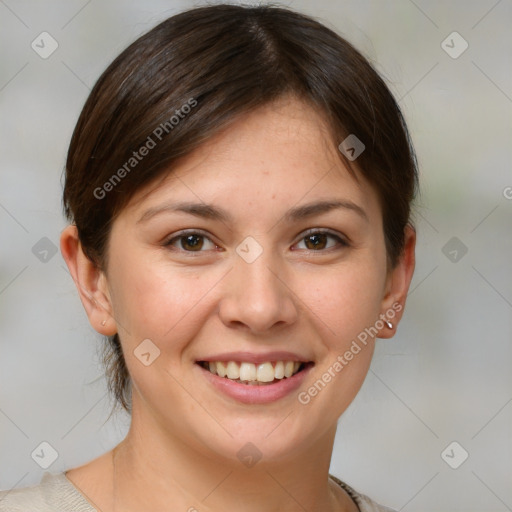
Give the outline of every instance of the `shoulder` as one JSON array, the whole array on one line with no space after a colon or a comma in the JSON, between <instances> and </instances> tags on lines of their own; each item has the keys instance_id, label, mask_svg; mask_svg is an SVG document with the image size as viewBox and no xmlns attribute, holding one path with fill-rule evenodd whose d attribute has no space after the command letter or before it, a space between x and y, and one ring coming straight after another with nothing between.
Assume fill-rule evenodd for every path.
<instances>
[{"instance_id":1,"label":"shoulder","mask_svg":"<svg viewBox=\"0 0 512 512\"><path fill-rule=\"evenodd\" d=\"M77 490L66 477L64 473L53 474L46 471L43 475L39 484L32 486L23 488L0 491L0 512L60 512L65 510L67 512L97 512L85 499Z\"/></svg>"},{"instance_id":2,"label":"shoulder","mask_svg":"<svg viewBox=\"0 0 512 512\"><path fill-rule=\"evenodd\" d=\"M342 487L358 506L360 512L395 512L394 510L384 506L377 503L367 496L355 490L347 484L336 477L332 475L329 475L332 480Z\"/></svg>"}]
</instances>

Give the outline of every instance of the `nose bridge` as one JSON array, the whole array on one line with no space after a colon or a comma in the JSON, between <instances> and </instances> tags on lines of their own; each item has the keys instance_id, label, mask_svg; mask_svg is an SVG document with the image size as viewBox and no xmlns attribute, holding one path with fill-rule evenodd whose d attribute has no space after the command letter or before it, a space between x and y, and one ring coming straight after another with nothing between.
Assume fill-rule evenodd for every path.
<instances>
[{"instance_id":1,"label":"nose bridge","mask_svg":"<svg viewBox=\"0 0 512 512\"><path fill-rule=\"evenodd\" d=\"M271 249L266 249L258 258L251 262L249 262L240 257L236 263L239 271L237 277L241 286L242 292L247 292L252 294L253 301L258 299L262 293L268 299L275 299L280 295L282 290L280 289L282 285L276 276L277 271L272 269L277 267L276 260L271 253Z\"/></svg>"},{"instance_id":2,"label":"nose bridge","mask_svg":"<svg viewBox=\"0 0 512 512\"><path fill-rule=\"evenodd\" d=\"M247 238L237 248L233 269L229 276L230 282L229 291L224 297L220 310L222 318L225 323L243 323L253 331L265 331L277 323L290 323L295 320L297 312L291 291L282 281L279 276L281 265L270 248L264 248L254 239Z\"/></svg>"}]
</instances>

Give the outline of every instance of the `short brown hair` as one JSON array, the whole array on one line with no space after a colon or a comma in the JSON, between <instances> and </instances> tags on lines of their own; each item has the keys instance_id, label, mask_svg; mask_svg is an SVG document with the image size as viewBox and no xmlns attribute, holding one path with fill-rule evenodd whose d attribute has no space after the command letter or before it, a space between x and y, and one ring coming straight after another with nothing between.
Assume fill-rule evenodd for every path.
<instances>
[{"instance_id":1,"label":"short brown hair","mask_svg":"<svg viewBox=\"0 0 512 512\"><path fill-rule=\"evenodd\" d=\"M103 271L107 268L107 245L112 223L137 190L172 170L173 164L241 116L287 94L293 94L324 114L336 146L352 133L365 144L365 150L357 159L357 168L377 191L382 210L388 260L395 265L404 248L404 229L410 218L410 209L417 187L417 163L407 128L400 109L385 83L369 62L349 43L330 29L312 18L285 8L266 5L249 7L224 4L191 9L167 19L134 42L112 62L97 81L84 106L74 131L67 156L63 202L66 218L75 224L85 254ZM104 355L109 389L120 406L131 413L131 385L118 334L108 338ZM132 160L134 152L148 143L157 128L161 127L161 138L142 159ZM195 106L176 124L170 119L193 101ZM340 152L340 157L350 169L351 162Z\"/></svg>"}]
</instances>

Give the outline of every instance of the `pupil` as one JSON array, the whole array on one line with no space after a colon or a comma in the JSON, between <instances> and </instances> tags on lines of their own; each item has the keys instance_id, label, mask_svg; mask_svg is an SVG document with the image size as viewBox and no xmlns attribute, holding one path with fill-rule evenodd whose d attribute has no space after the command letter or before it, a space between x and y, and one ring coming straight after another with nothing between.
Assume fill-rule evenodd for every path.
<instances>
[{"instance_id":1,"label":"pupil","mask_svg":"<svg viewBox=\"0 0 512 512\"><path fill-rule=\"evenodd\" d=\"M195 249L199 248L199 250L202 246L201 237L196 235L189 235L185 237L185 243L183 244L183 248L186 248L185 245L189 246L189 248Z\"/></svg>"},{"instance_id":2,"label":"pupil","mask_svg":"<svg viewBox=\"0 0 512 512\"><path fill-rule=\"evenodd\" d=\"M314 234L316 235L311 235L307 237L307 241L312 243L313 247L312 248L317 248L320 246L324 247L327 236L328 235L322 234ZM308 246L308 248L311 248L311 247ZM316 241L312 240L316 239Z\"/></svg>"}]
</instances>

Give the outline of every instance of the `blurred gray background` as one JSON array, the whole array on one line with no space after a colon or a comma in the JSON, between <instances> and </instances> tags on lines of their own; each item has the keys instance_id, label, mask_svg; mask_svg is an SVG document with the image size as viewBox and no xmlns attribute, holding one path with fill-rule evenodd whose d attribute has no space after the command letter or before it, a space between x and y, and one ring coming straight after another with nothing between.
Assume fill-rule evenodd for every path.
<instances>
[{"instance_id":1,"label":"blurred gray background","mask_svg":"<svg viewBox=\"0 0 512 512\"><path fill-rule=\"evenodd\" d=\"M340 419L331 472L377 501L403 511L512 511L512 274L509 267L512 260L512 65L512 1L349 0L297 0L282 3L315 16L349 40L373 62L399 100L411 129L420 162L422 189L414 214L418 232L417 267L403 320L394 339L378 341L371 370L359 395ZM120 414L106 421L111 408L98 356L100 338L90 326L58 248L60 232L65 225L61 209L61 175L72 130L91 86L111 60L135 38L172 14L205 3L185 1L56 0L52 1L0 0L0 30L1 46L0 89L0 490L37 484L44 470L35 453L53 453L47 443L59 454L48 470L57 473L90 460L116 445L128 431L128 416Z\"/></svg>"}]
</instances>

